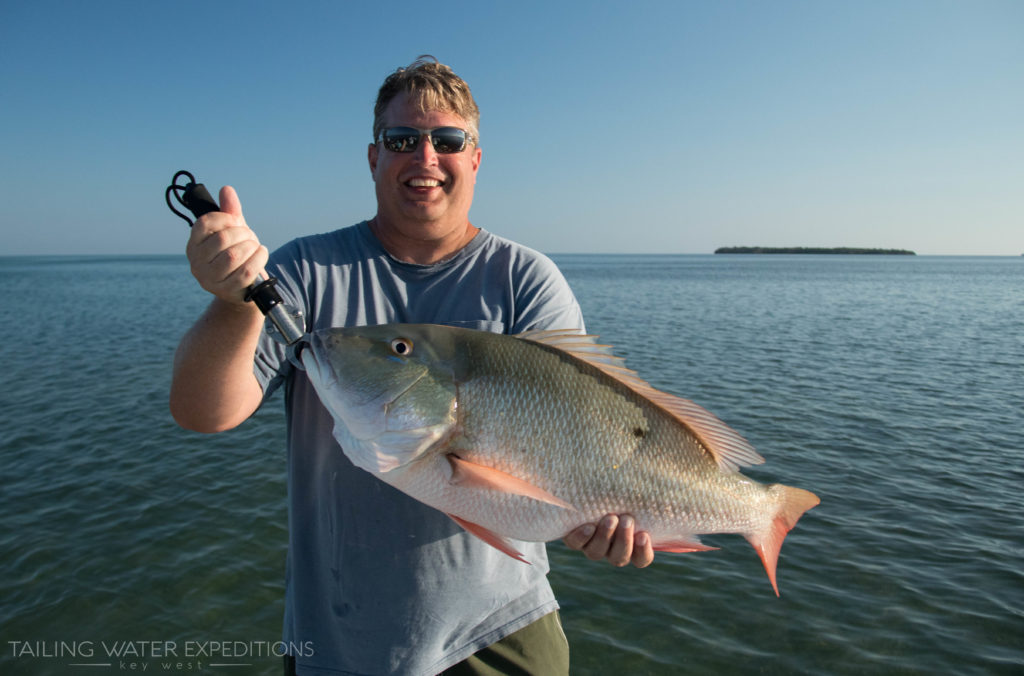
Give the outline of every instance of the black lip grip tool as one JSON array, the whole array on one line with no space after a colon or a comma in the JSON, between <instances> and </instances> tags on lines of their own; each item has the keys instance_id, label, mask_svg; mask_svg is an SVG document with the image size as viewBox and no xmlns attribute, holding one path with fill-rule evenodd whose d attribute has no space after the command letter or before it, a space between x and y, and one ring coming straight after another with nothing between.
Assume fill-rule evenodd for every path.
<instances>
[{"instance_id":1,"label":"black lip grip tool","mask_svg":"<svg viewBox=\"0 0 1024 676\"><path fill-rule=\"evenodd\" d=\"M305 332L302 312L296 308L285 305L282 298L275 288L278 281L275 277L265 278L260 274L246 292L245 301L253 301L268 320L268 332L286 345L293 345L303 338ZM171 199L172 195L179 204L187 209L197 218L207 213L219 211L219 206L202 183L196 183L195 178L190 172L182 170L175 174L165 194L168 207L191 226L195 222L175 207ZM180 178L187 178L188 182L184 184L179 184Z\"/></svg>"}]
</instances>

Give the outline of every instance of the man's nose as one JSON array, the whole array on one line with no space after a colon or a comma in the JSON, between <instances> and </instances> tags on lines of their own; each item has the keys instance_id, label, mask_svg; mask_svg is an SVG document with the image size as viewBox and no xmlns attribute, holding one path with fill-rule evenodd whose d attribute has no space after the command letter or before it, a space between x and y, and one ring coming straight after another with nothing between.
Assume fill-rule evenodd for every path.
<instances>
[{"instance_id":1,"label":"man's nose","mask_svg":"<svg viewBox=\"0 0 1024 676\"><path fill-rule=\"evenodd\" d=\"M414 156L421 161L426 164L436 163L437 159L437 153L429 136L424 133L421 137L419 142L414 150Z\"/></svg>"}]
</instances>

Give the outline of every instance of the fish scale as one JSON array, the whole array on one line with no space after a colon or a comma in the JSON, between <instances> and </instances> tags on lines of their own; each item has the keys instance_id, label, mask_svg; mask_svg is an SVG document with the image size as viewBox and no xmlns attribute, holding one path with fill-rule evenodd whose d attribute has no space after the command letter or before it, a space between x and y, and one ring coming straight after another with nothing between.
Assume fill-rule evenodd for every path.
<instances>
[{"instance_id":1,"label":"fish scale","mask_svg":"<svg viewBox=\"0 0 1024 676\"><path fill-rule=\"evenodd\" d=\"M301 358L320 397L335 419L335 437L353 463L417 499L448 514L469 531L512 556L523 559L511 540L551 541L607 514L631 514L658 550L684 552L711 549L700 542L700 534L740 533L758 550L776 593L775 566L782 540L804 511L819 503L809 491L775 484L765 486L739 473L738 466L764 461L745 440L697 404L653 389L593 338L568 331L533 332L517 337L443 326L402 324L325 330L315 333Z\"/></svg>"},{"instance_id":2,"label":"fish scale","mask_svg":"<svg viewBox=\"0 0 1024 676\"><path fill-rule=\"evenodd\" d=\"M701 505L700 486L716 477L723 481L736 480L717 471L711 458L680 428L658 419L660 411L650 406L645 412L637 395L618 383L599 378L590 365L549 351L530 360L531 344L524 341L505 341L493 352L490 364L483 357L475 365L489 376L470 380L459 387L459 410L492 410L505 405L512 416L460 418L461 437L454 438L448 448L469 460L510 472L518 471L530 481L573 504L580 514L553 509L549 540L561 537L583 520L595 521L605 514L630 511L637 520L637 527L649 531L656 538L678 528L675 505ZM716 521L709 505L688 511L692 532L713 532L728 525ZM526 531L514 519L515 511L502 504L497 510L506 517L502 532ZM731 511L726 508L717 519L724 519ZM534 410L543 413L540 420L533 419ZM528 390L520 385L524 382L535 384Z\"/></svg>"}]
</instances>

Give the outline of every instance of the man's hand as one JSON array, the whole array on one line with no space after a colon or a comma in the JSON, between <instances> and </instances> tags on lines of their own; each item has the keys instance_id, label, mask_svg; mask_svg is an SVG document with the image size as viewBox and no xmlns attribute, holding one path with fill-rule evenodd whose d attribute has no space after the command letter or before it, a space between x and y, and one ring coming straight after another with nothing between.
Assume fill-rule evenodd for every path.
<instances>
[{"instance_id":1,"label":"man's hand","mask_svg":"<svg viewBox=\"0 0 1024 676\"><path fill-rule=\"evenodd\" d=\"M198 219L192 228L186 251L193 275L204 289L220 299L236 305L243 305L245 293L258 274L262 273L268 259L268 250L260 244L254 232L246 224L237 194L231 186L225 186L219 193L221 211L208 213Z\"/></svg>"},{"instance_id":2,"label":"man's hand","mask_svg":"<svg viewBox=\"0 0 1024 676\"><path fill-rule=\"evenodd\" d=\"M645 532L634 533L635 521L633 517L627 514L620 515L608 514L597 524L584 524L563 537L563 543L571 549L582 551L591 561L607 558L609 562L619 567L631 564L638 568L646 567L653 561L654 553L649 535Z\"/></svg>"}]
</instances>

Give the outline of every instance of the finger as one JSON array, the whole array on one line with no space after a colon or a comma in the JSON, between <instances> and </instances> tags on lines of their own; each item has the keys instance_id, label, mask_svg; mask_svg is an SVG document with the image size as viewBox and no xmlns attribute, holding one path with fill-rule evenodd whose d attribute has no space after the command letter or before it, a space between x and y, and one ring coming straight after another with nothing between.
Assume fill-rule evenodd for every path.
<instances>
[{"instance_id":1,"label":"finger","mask_svg":"<svg viewBox=\"0 0 1024 676\"><path fill-rule=\"evenodd\" d=\"M207 262L194 261L192 267L193 275L205 290L225 300L235 303L243 303L246 293L258 275L263 274L269 255L268 250L253 239L245 239L217 253Z\"/></svg>"},{"instance_id":2,"label":"finger","mask_svg":"<svg viewBox=\"0 0 1024 676\"><path fill-rule=\"evenodd\" d=\"M186 251L194 275L201 279L205 278L211 281L221 281L239 267L247 262L260 246L257 238L246 228L232 228L212 233L186 247Z\"/></svg>"},{"instance_id":3,"label":"finger","mask_svg":"<svg viewBox=\"0 0 1024 676\"><path fill-rule=\"evenodd\" d=\"M239 283L247 287L253 284L258 276L268 278L265 268L269 258L269 250L264 245L259 245L257 249L236 272L237 278Z\"/></svg>"},{"instance_id":4,"label":"finger","mask_svg":"<svg viewBox=\"0 0 1024 676\"><path fill-rule=\"evenodd\" d=\"M582 550L587 557L592 560L597 560L605 558L608 554L611 545L612 539L619 522L618 516L610 514L602 518L597 527L594 535Z\"/></svg>"},{"instance_id":5,"label":"finger","mask_svg":"<svg viewBox=\"0 0 1024 676\"><path fill-rule=\"evenodd\" d=\"M231 300L244 300L249 289L254 283L258 275L267 276L264 270L269 256L268 250L262 246L258 245L249 257L238 263L231 262L228 266L231 270L217 285L221 296Z\"/></svg>"},{"instance_id":6,"label":"finger","mask_svg":"<svg viewBox=\"0 0 1024 676\"><path fill-rule=\"evenodd\" d=\"M563 537L563 543L571 549L579 551L590 541L596 530L596 524L588 523L580 526Z\"/></svg>"},{"instance_id":7,"label":"finger","mask_svg":"<svg viewBox=\"0 0 1024 676\"><path fill-rule=\"evenodd\" d=\"M256 239L245 239L220 252L210 261L208 268L214 276L214 281L221 282L228 282L234 279L241 279L251 283L262 271L267 259L266 250Z\"/></svg>"},{"instance_id":8,"label":"finger","mask_svg":"<svg viewBox=\"0 0 1024 676\"><path fill-rule=\"evenodd\" d=\"M653 562L654 556L653 545L650 537L647 532L642 531L635 534L633 550L631 560L632 565L638 568L645 568Z\"/></svg>"},{"instance_id":9,"label":"finger","mask_svg":"<svg viewBox=\"0 0 1024 676\"><path fill-rule=\"evenodd\" d=\"M212 262L222 252L244 241L250 240L258 246L258 238L249 228L239 222L236 217L223 213L218 212L205 215L195 223L185 251L193 263L204 264Z\"/></svg>"},{"instance_id":10,"label":"finger","mask_svg":"<svg viewBox=\"0 0 1024 676\"><path fill-rule=\"evenodd\" d=\"M201 281L205 278L212 276L220 280L249 258L259 245L258 239L250 229L239 223L236 217L220 212L203 215L194 225L186 249L186 254L192 267L193 274ZM209 273L204 270L210 267L217 268Z\"/></svg>"},{"instance_id":11,"label":"finger","mask_svg":"<svg viewBox=\"0 0 1024 676\"><path fill-rule=\"evenodd\" d=\"M635 522L632 516L627 514L620 517L618 526L615 531L608 554L609 562L618 567L624 566L630 563L634 544L634 526Z\"/></svg>"}]
</instances>

